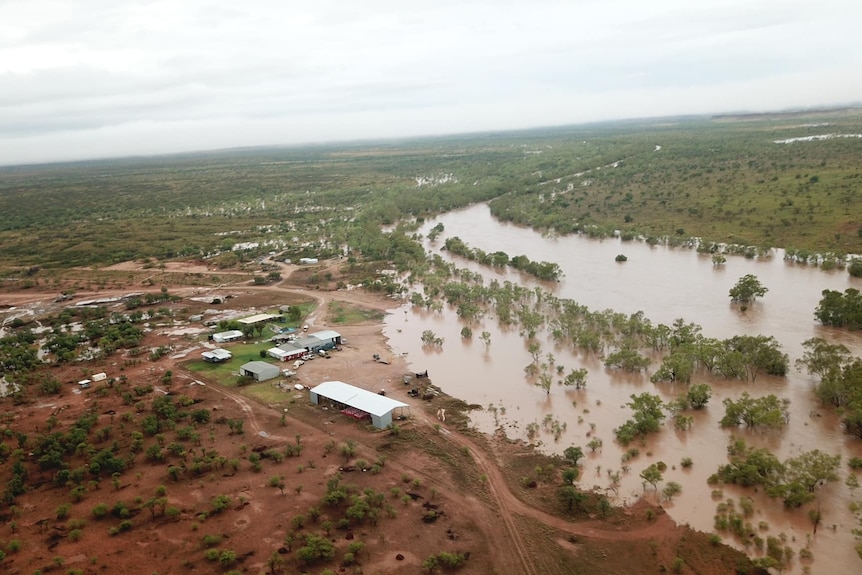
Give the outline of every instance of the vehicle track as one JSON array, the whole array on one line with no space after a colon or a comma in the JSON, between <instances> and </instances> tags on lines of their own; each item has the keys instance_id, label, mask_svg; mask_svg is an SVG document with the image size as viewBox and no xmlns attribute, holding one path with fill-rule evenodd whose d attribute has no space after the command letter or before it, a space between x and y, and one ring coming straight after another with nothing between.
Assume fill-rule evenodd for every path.
<instances>
[{"instance_id":1,"label":"vehicle track","mask_svg":"<svg viewBox=\"0 0 862 575\"><path fill-rule=\"evenodd\" d=\"M672 530L675 524L667 514L657 514L656 519L646 527L624 531L611 530L594 527L595 523L575 523L531 507L520 500L511 492L498 466L468 438L453 432L445 435L456 444L467 449L487 478L489 486L505 517L514 513L534 519L569 534L607 541L636 540L647 539ZM520 539L515 529L512 539ZM434 425L432 421L425 419L425 424Z\"/></svg>"}]
</instances>

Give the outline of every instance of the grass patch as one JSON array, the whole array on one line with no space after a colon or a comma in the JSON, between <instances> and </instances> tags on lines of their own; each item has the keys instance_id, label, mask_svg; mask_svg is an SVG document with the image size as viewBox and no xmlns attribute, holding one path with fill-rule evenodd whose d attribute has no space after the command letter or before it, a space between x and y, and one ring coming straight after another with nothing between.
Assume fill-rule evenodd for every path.
<instances>
[{"instance_id":1,"label":"grass patch","mask_svg":"<svg viewBox=\"0 0 862 575\"><path fill-rule=\"evenodd\" d=\"M281 365L268 358L261 358L260 352L274 346L269 341L261 343L239 344L226 347L233 355L232 359L226 362L216 364L207 362L201 359L186 363L185 367L192 372L199 373L202 377L226 387L236 387L240 366L250 361L265 361L277 365Z\"/></svg>"},{"instance_id":2,"label":"grass patch","mask_svg":"<svg viewBox=\"0 0 862 575\"><path fill-rule=\"evenodd\" d=\"M272 384L278 379L264 382L252 384L241 388L240 390L242 394L258 400L267 405L277 405L289 403L297 392L294 391L286 392L280 390ZM306 392L303 397L307 399L308 395Z\"/></svg>"},{"instance_id":3,"label":"grass patch","mask_svg":"<svg viewBox=\"0 0 862 575\"><path fill-rule=\"evenodd\" d=\"M384 319L385 314L379 310L359 306L340 301L330 301L327 312L327 321L331 323L335 323L343 325L360 323L371 321L379 322Z\"/></svg>"}]
</instances>

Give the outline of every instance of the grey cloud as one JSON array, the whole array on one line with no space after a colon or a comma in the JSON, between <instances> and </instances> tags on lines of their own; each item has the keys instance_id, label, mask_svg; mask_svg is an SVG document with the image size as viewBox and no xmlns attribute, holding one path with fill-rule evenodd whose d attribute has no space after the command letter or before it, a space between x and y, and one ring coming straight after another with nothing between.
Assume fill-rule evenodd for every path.
<instances>
[{"instance_id":1,"label":"grey cloud","mask_svg":"<svg viewBox=\"0 0 862 575\"><path fill-rule=\"evenodd\" d=\"M862 56L855 40L862 4L848 0L799 1L777 0L654 0L569 1L475 0L370 0L361 3L327 0L307 4L264 1L245 4L215 0L93 1L65 4L33 0L0 4L0 163L69 157L71 141L76 153L118 154L198 148L418 134L431 132L500 129L644 115L722 111L722 106L745 107L823 104L862 99L858 77ZM806 76L824 78L801 89L787 89Z\"/></svg>"}]
</instances>

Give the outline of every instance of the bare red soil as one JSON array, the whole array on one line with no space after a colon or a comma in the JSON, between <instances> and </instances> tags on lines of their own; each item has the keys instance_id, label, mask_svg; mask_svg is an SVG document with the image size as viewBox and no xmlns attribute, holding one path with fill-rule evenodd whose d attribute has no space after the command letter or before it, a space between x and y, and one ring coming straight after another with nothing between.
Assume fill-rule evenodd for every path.
<instances>
[{"instance_id":1,"label":"bare red soil","mask_svg":"<svg viewBox=\"0 0 862 575\"><path fill-rule=\"evenodd\" d=\"M83 491L53 482L55 470L43 470L24 453L28 489L9 509L4 506L0 540L7 554L0 567L3 573L205 573L234 571L249 573L420 573L424 559L441 552L468 555L458 573L654 573L677 566L682 573L725 574L746 562L736 551L708 543L706 536L676 525L662 510L641 502L600 519L596 514L568 517L554 496L558 484L539 486L537 499L529 504L515 496L515 480L508 464L524 449L503 439L478 435L466 427L454 401L441 395L429 402L405 396L401 379L407 367L398 357L387 365L371 360L373 353L388 353L378 323L330 326L325 311L332 299L384 311L392 302L364 292L301 290L286 284L257 288L237 283L216 290L174 285L170 291L185 298L173 307L197 314L209 306L185 297L205 293L235 296L222 306L239 311L259 310L312 298L319 304L308 321L317 328L334 327L349 341L332 359L309 362L299 372L297 381L309 387L327 379L339 379L377 392L381 387L411 404L411 418L391 431L380 431L309 403L307 391L288 392L283 403L273 407L260 404L236 389L223 388L185 369L184 362L198 351L130 364L119 353L95 364L44 368L65 385L60 396L39 397L29 391L17 406L10 397L2 400L4 442L13 450L23 434L25 447L51 431L67 432L84 413L98 416L85 445L67 459L71 469L86 465L88 451L114 447L129 463L117 479L84 473ZM144 436L142 450L132 455L129 447L155 399L168 393L177 403L188 397L189 410L208 410L211 422L196 426L197 440L182 439L180 429L189 424L187 419L155 436ZM56 291L35 290L0 294L8 318L27 305L34 315L55 313L70 302L53 302ZM307 534L321 535L337 549L332 560L301 561L298 552ZM146 346L172 345L175 351L197 346L191 335L175 335L177 328L155 328L146 337ZM74 384L86 373L102 372L127 378L127 385L101 383L80 393ZM347 517L352 498L373 497L379 492L383 498L363 517ZM323 503L328 483L338 476L349 496L336 506ZM76 300L142 290L140 284L76 293ZM148 448L179 443L184 455L165 453L163 461L147 459ZM129 517L93 515L99 504L111 509L125 503ZM184 275L210 271L176 264L158 273ZM151 385L153 390L125 402L122 393ZM441 424L433 415L441 405L454 415ZM12 457L0 466L0 480L9 481ZM242 433L232 433L227 421L243 420ZM351 560L347 547L356 541L364 544ZM265 455L298 450L302 453L277 459ZM167 501L147 506L163 490ZM207 558L208 549L221 549L214 561ZM169 385L161 380L168 369L174 374ZM121 271L143 271L130 264ZM257 466L253 454L264 454ZM215 463L195 465L196 459ZM353 453L341 454L351 444Z\"/></svg>"}]
</instances>

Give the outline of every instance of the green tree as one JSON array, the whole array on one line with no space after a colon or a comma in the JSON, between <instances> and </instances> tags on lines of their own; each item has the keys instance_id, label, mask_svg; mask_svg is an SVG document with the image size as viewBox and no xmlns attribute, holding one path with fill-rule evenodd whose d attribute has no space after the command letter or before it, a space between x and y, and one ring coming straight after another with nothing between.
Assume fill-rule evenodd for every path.
<instances>
[{"instance_id":1,"label":"green tree","mask_svg":"<svg viewBox=\"0 0 862 575\"><path fill-rule=\"evenodd\" d=\"M720 425L724 427L731 427L743 424L750 428L758 426L776 428L787 424L789 416L788 405L790 401L780 399L773 394L759 398L753 398L745 391L737 401L727 398L723 402L725 409L725 415L720 421Z\"/></svg>"},{"instance_id":2,"label":"green tree","mask_svg":"<svg viewBox=\"0 0 862 575\"><path fill-rule=\"evenodd\" d=\"M573 466L577 466L579 461L584 457L584 452L580 446L571 446L566 448L563 453L565 460L569 462Z\"/></svg>"},{"instance_id":3,"label":"green tree","mask_svg":"<svg viewBox=\"0 0 862 575\"><path fill-rule=\"evenodd\" d=\"M673 481L669 481L664 487L662 491L665 498L669 501L674 497L682 492L682 486L677 482Z\"/></svg>"},{"instance_id":4,"label":"green tree","mask_svg":"<svg viewBox=\"0 0 862 575\"><path fill-rule=\"evenodd\" d=\"M701 409L706 406L712 394L712 389L706 384L693 384L686 393L687 400L692 409Z\"/></svg>"},{"instance_id":5,"label":"green tree","mask_svg":"<svg viewBox=\"0 0 862 575\"><path fill-rule=\"evenodd\" d=\"M312 534L305 535L305 545L297 550L297 555L303 563L310 564L318 561L332 559L335 554L335 547L327 538Z\"/></svg>"},{"instance_id":6,"label":"green tree","mask_svg":"<svg viewBox=\"0 0 862 575\"><path fill-rule=\"evenodd\" d=\"M563 503L568 511L571 512L577 507L579 510L583 510L583 506L587 499L586 494L580 492L572 485L563 485L557 492L558 497Z\"/></svg>"},{"instance_id":7,"label":"green tree","mask_svg":"<svg viewBox=\"0 0 862 575\"><path fill-rule=\"evenodd\" d=\"M768 450L761 448L751 448L747 446L744 440L734 440L727 448L728 455L730 462L719 467L717 474L717 478L727 483L731 483L749 487L761 485L770 486L778 483L780 478L784 471L784 467L777 457Z\"/></svg>"},{"instance_id":8,"label":"green tree","mask_svg":"<svg viewBox=\"0 0 862 575\"><path fill-rule=\"evenodd\" d=\"M568 375L562 381L563 385L568 386L573 386L578 390L586 388L587 382L587 377L588 373L586 369L581 368L579 369L572 369Z\"/></svg>"},{"instance_id":9,"label":"green tree","mask_svg":"<svg viewBox=\"0 0 862 575\"><path fill-rule=\"evenodd\" d=\"M841 459L840 455L830 455L816 449L803 453L796 457L790 458L785 461L780 483L767 490L771 496L782 498L786 507L791 508L797 508L814 499L817 488L827 483L837 481L839 477L837 472L839 468Z\"/></svg>"},{"instance_id":10,"label":"green tree","mask_svg":"<svg viewBox=\"0 0 862 575\"><path fill-rule=\"evenodd\" d=\"M566 469L562 473L562 479L564 484L573 485L577 480L579 476L580 472L577 467L571 467Z\"/></svg>"},{"instance_id":11,"label":"green tree","mask_svg":"<svg viewBox=\"0 0 862 575\"><path fill-rule=\"evenodd\" d=\"M851 330L862 330L862 293L856 288L847 288L843 293L831 290L824 290L820 301L814 313L816 319L824 325L836 327L845 327Z\"/></svg>"},{"instance_id":12,"label":"green tree","mask_svg":"<svg viewBox=\"0 0 862 575\"><path fill-rule=\"evenodd\" d=\"M434 331L430 330L424 330L421 336L421 340L423 345L435 347L442 347L444 339L437 336Z\"/></svg>"},{"instance_id":13,"label":"green tree","mask_svg":"<svg viewBox=\"0 0 862 575\"><path fill-rule=\"evenodd\" d=\"M624 446L638 436L644 436L658 431L665 416L663 409L663 404L659 396L647 393L642 393L638 395L630 395L632 401L626 404L634 411L633 417L615 430L616 438Z\"/></svg>"},{"instance_id":14,"label":"green tree","mask_svg":"<svg viewBox=\"0 0 862 575\"><path fill-rule=\"evenodd\" d=\"M758 297L762 297L768 292L768 288L764 287L755 275L751 274L746 274L738 280L738 282L728 291L732 301L743 305L743 309L749 304L753 303Z\"/></svg>"},{"instance_id":15,"label":"green tree","mask_svg":"<svg viewBox=\"0 0 862 575\"><path fill-rule=\"evenodd\" d=\"M617 367L629 372L639 372L647 368L651 362L649 358L642 356L633 346L625 345L616 351L609 354L606 358L604 364L609 367Z\"/></svg>"},{"instance_id":16,"label":"green tree","mask_svg":"<svg viewBox=\"0 0 862 575\"><path fill-rule=\"evenodd\" d=\"M653 463L642 471L639 476L644 480L644 490L647 483L652 484L653 489L657 489L657 485L663 478L662 473L657 464Z\"/></svg>"}]
</instances>

